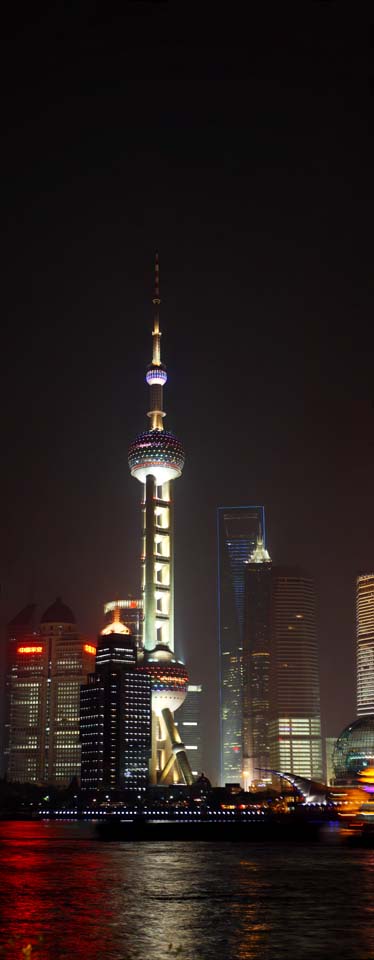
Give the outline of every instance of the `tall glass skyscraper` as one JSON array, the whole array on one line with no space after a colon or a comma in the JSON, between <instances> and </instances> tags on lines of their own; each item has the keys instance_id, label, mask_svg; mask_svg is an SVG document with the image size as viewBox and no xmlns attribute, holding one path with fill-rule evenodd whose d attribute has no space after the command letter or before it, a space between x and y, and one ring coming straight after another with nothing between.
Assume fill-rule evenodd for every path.
<instances>
[{"instance_id":1,"label":"tall glass skyscraper","mask_svg":"<svg viewBox=\"0 0 374 960\"><path fill-rule=\"evenodd\" d=\"M269 725L270 719L270 669L271 633L272 563L268 552L265 548L260 538L246 565L245 621L243 643L243 782L246 789L252 784L263 782L271 782L270 765Z\"/></svg>"},{"instance_id":2,"label":"tall glass skyscraper","mask_svg":"<svg viewBox=\"0 0 374 960\"><path fill-rule=\"evenodd\" d=\"M374 573L358 575L356 583L356 625L357 647L357 711L358 717L374 714Z\"/></svg>"},{"instance_id":3,"label":"tall glass skyscraper","mask_svg":"<svg viewBox=\"0 0 374 960\"><path fill-rule=\"evenodd\" d=\"M243 678L243 638L245 607L245 563L256 548L257 540L262 537L265 543L265 512L263 506L243 506L239 507L219 507L217 513L218 567L218 619L220 671L221 773L221 783L242 781L242 700Z\"/></svg>"}]
</instances>

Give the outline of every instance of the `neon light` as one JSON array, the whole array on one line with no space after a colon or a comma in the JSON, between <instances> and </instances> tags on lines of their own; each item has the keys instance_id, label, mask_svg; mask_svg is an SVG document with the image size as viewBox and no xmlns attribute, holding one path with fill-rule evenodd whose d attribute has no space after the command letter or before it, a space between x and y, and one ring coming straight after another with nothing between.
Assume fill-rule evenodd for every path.
<instances>
[{"instance_id":1,"label":"neon light","mask_svg":"<svg viewBox=\"0 0 374 960\"><path fill-rule=\"evenodd\" d=\"M92 655L96 655L96 647L93 647L95 646L89 644L85 644L83 647L84 652L88 653Z\"/></svg>"},{"instance_id":2,"label":"neon light","mask_svg":"<svg viewBox=\"0 0 374 960\"><path fill-rule=\"evenodd\" d=\"M20 654L40 654L44 651L42 646L21 646L17 648L17 653Z\"/></svg>"}]
</instances>

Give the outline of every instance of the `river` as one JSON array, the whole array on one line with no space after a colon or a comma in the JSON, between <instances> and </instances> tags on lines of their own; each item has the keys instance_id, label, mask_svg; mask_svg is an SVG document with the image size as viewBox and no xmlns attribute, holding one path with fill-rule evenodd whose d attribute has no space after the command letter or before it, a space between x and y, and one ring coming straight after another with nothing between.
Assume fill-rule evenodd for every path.
<instances>
[{"instance_id":1,"label":"river","mask_svg":"<svg viewBox=\"0 0 374 960\"><path fill-rule=\"evenodd\" d=\"M183 960L307 960L336 957L340 960L371 960L374 956L374 850L349 847L339 842L335 828L322 842L313 844L291 843L106 843L96 840L93 824L33 822L0 823L0 960L163 960L177 957Z\"/></svg>"}]
</instances>

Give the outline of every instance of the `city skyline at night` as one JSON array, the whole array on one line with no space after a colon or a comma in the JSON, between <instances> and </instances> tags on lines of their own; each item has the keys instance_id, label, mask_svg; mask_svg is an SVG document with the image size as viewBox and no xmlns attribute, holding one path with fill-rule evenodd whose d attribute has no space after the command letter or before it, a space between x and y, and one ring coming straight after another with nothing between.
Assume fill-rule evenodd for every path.
<instances>
[{"instance_id":1,"label":"city skyline at night","mask_svg":"<svg viewBox=\"0 0 374 960\"><path fill-rule=\"evenodd\" d=\"M23 605L37 600L43 610L57 592L69 598L86 634L95 637L106 597L138 596L139 488L128 475L125 449L144 416L141 371L149 349L146 321L154 249L159 249L164 263L163 352L169 370L170 428L181 436L188 452L181 485L175 484L176 554L176 656L188 659L191 675L203 683L207 705L205 721L216 760L211 774L218 777L218 675L216 585L216 510L221 504L265 504L270 556L287 564L299 563L316 581L321 659L321 702L326 734L336 735L355 714L355 578L372 567L374 465L369 441L372 431L372 303L369 207L372 161L366 121L370 107L368 56L363 36L337 25L331 5L308 15L308 29L298 29L296 44L287 30L270 25L250 41L250 55L236 55L237 37L223 44L202 38L200 47L179 32L170 43L170 16L162 17L163 57L156 52L161 20L157 9L126 21L126 41L118 43L112 27L92 20L89 30L75 24L72 48L53 11L47 24L55 39L45 44L46 23L31 24L17 40L15 61L24 67L15 73L1 128L6 238L4 261L1 397L3 411L1 493L4 510L0 569L2 629ZM336 659L347 664L337 685ZM157 76L158 97L150 97L151 79Z\"/></svg>"},{"instance_id":2,"label":"city skyline at night","mask_svg":"<svg viewBox=\"0 0 374 960\"><path fill-rule=\"evenodd\" d=\"M3 239L1 300L0 420L0 956L7 960L104 959L171 960L290 960L374 957L372 894L374 834L374 605L373 174L374 16L371 10L318 0L287 9L287 5L198 7L169 0L131 0L114 11L104 4L7 5L3 22L0 146Z\"/></svg>"}]
</instances>

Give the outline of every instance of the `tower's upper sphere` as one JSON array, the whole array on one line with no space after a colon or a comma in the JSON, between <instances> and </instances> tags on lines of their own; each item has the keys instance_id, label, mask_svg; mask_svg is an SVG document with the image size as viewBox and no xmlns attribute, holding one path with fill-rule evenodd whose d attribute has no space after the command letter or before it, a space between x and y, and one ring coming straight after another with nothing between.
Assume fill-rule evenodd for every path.
<instances>
[{"instance_id":1,"label":"tower's upper sphere","mask_svg":"<svg viewBox=\"0 0 374 960\"><path fill-rule=\"evenodd\" d=\"M153 429L138 435L131 444L129 448L128 460L131 474L145 484L147 475L152 474L156 479L158 485L179 477L182 472L185 460L185 455L183 447L179 440L170 432L157 429Z\"/></svg>"},{"instance_id":2,"label":"tower's upper sphere","mask_svg":"<svg viewBox=\"0 0 374 960\"><path fill-rule=\"evenodd\" d=\"M151 363L148 367L146 375L146 381L148 385L164 385L168 379L166 370L162 363L158 364Z\"/></svg>"}]
</instances>

